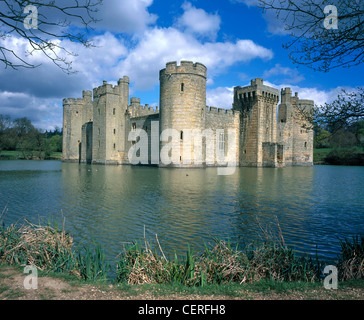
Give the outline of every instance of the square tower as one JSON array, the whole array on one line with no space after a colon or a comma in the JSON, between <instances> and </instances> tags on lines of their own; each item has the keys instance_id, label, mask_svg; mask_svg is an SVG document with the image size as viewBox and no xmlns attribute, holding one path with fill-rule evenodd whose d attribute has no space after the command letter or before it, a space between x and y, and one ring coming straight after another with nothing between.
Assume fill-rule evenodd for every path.
<instances>
[{"instance_id":1,"label":"square tower","mask_svg":"<svg viewBox=\"0 0 364 320\"><path fill-rule=\"evenodd\" d=\"M241 115L240 132L240 157L239 161L242 166L259 166L267 165L271 162L275 165L277 155L271 156L272 152L263 152L263 149L272 144L276 143L277 118L277 104L279 100L279 90L263 85L263 79L258 78L252 81L249 86L234 88L234 97L233 110L240 111ZM269 155L270 159L265 159L265 155Z\"/></svg>"}]
</instances>

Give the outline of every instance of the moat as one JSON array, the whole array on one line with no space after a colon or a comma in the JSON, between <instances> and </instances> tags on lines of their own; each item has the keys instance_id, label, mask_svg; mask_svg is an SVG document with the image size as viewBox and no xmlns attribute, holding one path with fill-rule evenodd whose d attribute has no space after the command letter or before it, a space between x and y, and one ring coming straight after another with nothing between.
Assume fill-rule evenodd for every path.
<instances>
[{"instance_id":1,"label":"moat","mask_svg":"<svg viewBox=\"0 0 364 320\"><path fill-rule=\"evenodd\" d=\"M6 207L5 224L16 223L22 216L35 223L41 218L47 221L51 216L61 223L64 216L66 230L79 242L88 243L93 240L101 243L109 258L113 259L127 243L142 239L144 234L152 244L157 236L165 254L171 256L176 252L184 256L189 244L196 253L202 250L205 242L210 242L215 237L235 243L253 242L262 236L260 226L271 228L272 232L277 232L277 219L287 245L294 247L298 253L317 254L326 259L335 258L339 248L339 239L364 233L364 167L317 166L311 167L263 168L238 168L234 174L229 176L217 176L216 168L198 169L165 169L149 167L81 165L56 161L0 161L0 213Z\"/></svg>"}]
</instances>

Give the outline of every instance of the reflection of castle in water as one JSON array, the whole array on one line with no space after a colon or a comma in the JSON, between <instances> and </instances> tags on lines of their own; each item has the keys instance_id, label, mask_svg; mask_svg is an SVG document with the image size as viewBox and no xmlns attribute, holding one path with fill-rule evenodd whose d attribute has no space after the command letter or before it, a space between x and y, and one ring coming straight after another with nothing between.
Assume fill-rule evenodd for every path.
<instances>
[{"instance_id":1,"label":"reflection of castle in water","mask_svg":"<svg viewBox=\"0 0 364 320\"><path fill-rule=\"evenodd\" d=\"M313 165L313 131L304 128L305 121L300 110L310 111L313 106L313 101L299 99L297 93L293 96L290 88L281 89L281 102L277 110L279 91L264 84L262 79L253 79L248 87L234 87L234 101L231 111L206 106L206 81L207 69L203 64L181 61L180 66L175 62L167 63L166 68L160 71L160 110L140 105L140 99L134 97L129 100L129 78L124 76L115 87L105 81L103 85L91 91L84 91L81 99L63 99L63 161L78 161L83 163L120 164L131 164L127 153L137 141L129 141L130 132L142 128L148 136L148 164L162 164L159 159L159 151L157 162L153 161L151 149L162 150L169 146L174 150L178 150L179 157L174 157L170 166L179 167L220 166L216 155L218 151L226 156L228 160L241 166L264 166L277 167L295 165ZM211 133L215 149L212 156L206 151L207 145L206 138L200 137L187 144L187 133L191 130ZM177 136L172 137L172 141L160 139L160 134L166 129L173 129ZM229 131L235 132L235 145L230 145ZM197 163L197 148L202 150L202 161ZM210 157L207 162L207 152ZM230 149L237 150L231 153Z\"/></svg>"}]
</instances>

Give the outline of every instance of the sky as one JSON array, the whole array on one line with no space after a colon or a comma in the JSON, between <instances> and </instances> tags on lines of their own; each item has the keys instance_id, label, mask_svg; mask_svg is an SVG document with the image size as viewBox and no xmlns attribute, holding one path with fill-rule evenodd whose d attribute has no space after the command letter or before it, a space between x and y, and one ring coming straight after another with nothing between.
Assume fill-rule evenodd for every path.
<instances>
[{"instance_id":1,"label":"sky","mask_svg":"<svg viewBox=\"0 0 364 320\"><path fill-rule=\"evenodd\" d=\"M301 99L313 99L317 105L333 101L342 89L353 89L358 86L363 86L363 78L364 66L334 69L327 73L316 72L304 66L296 66L288 57L289 52L281 46L291 39L283 30L284 26L270 14L264 13L253 4L253 0L187 0L177 1L155 0L105 0L96 16L101 20L94 25L94 29L89 35L95 46L90 48L65 40L59 40L60 44L78 55L70 57L74 74L66 74L45 57L39 54L28 57L29 61L38 65L35 69L24 69L13 70L0 65L0 114L9 115L13 118L28 117L36 127L45 130L53 130L56 126L62 129L63 115L62 98L80 98L83 90L90 90L101 85L103 81L114 84L126 74L130 79L130 97L139 97L142 103L155 107L159 105L159 70L164 69L166 62L186 60L203 63L208 68L207 91L207 105L231 110L233 99L233 87L249 85L251 79L263 78L265 84L276 88L291 87L293 92L298 92ZM26 51L28 43L23 39L14 35L0 40L1 45Z\"/></svg>"}]
</instances>

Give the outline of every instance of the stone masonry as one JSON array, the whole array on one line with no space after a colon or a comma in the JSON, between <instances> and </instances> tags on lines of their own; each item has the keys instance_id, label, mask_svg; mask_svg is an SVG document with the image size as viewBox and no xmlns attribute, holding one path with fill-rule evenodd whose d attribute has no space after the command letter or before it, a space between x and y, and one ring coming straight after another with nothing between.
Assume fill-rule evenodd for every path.
<instances>
[{"instance_id":1,"label":"stone masonry","mask_svg":"<svg viewBox=\"0 0 364 320\"><path fill-rule=\"evenodd\" d=\"M313 132L307 124L302 111L310 112L314 104L313 100L301 100L296 92L293 97L290 88L279 90L266 86L260 78L252 80L249 86L234 88L234 97L232 109L228 110L206 106L206 86L207 68L202 64L182 60L179 65L175 62L169 62L164 69L160 71L160 106L155 108L140 104L140 98L133 97L129 100L129 78L125 76L114 86L105 81L101 86L90 91L84 91L81 99L68 98L63 100L63 160L67 161L91 164L130 164L157 165L161 167L191 167L226 166L228 162L238 166L275 167L313 165Z\"/></svg>"}]
</instances>

